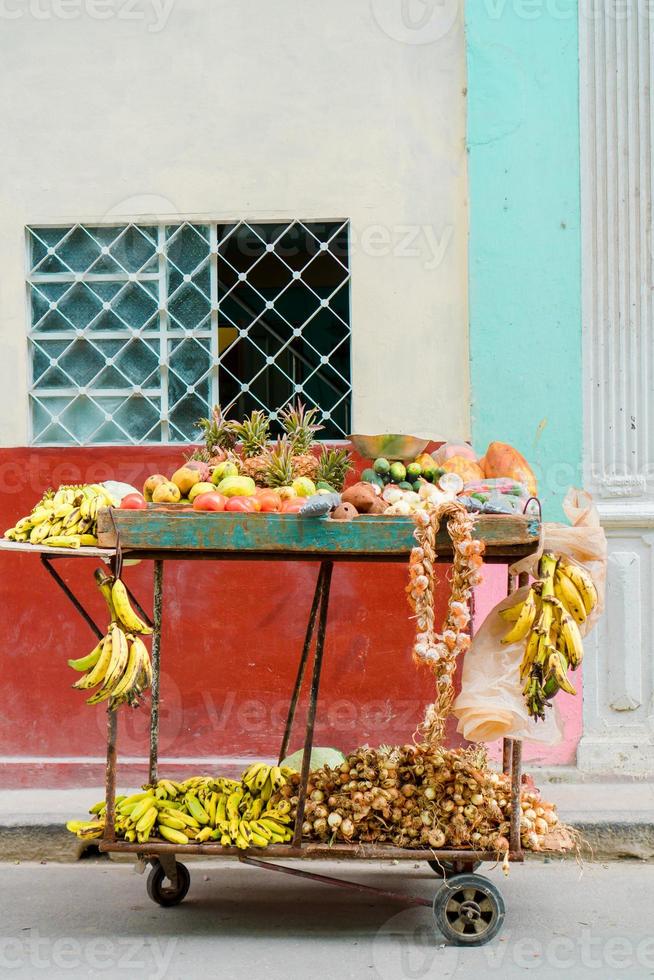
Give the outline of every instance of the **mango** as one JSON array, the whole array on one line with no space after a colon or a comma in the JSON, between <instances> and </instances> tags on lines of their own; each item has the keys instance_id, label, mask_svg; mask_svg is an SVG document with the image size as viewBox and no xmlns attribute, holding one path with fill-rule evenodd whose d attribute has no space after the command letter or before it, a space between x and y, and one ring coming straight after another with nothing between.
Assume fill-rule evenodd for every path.
<instances>
[{"instance_id":1,"label":"mango","mask_svg":"<svg viewBox=\"0 0 654 980\"><path fill-rule=\"evenodd\" d=\"M201 481L201 474L198 470L185 465L173 473L171 480L179 489L181 496L187 497L192 487Z\"/></svg>"},{"instance_id":2,"label":"mango","mask_svg":"<svg viewBox=\"0 0 654 980\"><path fill-rule=\"evenodd\" d=\"M239 472L237 464L231 460L225 460L217 465L213 470L211 477L212 482L217 486L224 478L237 476Z\"/></svg>"},{"instance_id":3,"label":"mango","mask_svg":"<svg viewBox=\"0 0 654 980\"><path fill-rule=\"evenodd\" d=\"M146 479L143 488L143 495L146 501L152 501L154 492L157 487L168 482L167 477L161 474L153 474Z\"/></svg>"},{"instance_id":4,"label":"mango","mask_svg":"<svg viewBox=\"0 0 654 980\"><path fill-rule=\"evenodd\" d=\"M254 495L256 488L255 482L252 478L245 476L228 476L221 480L216 489L220 493L227 497L240 496L250 496Z\"/></svg>"},{"instance_id":5,"label":"mango","mask_svg":"<svg viewBox=\"0 0 654 980\"><path fill-rule=\"evenodd\" d=\"M166 480L164 483L158 485L155 489L152 496L152 502L157 503L178 503L182 497L178 486L171 481Z\"/></svg>"},{"instance_id":6,"label":"mango","mask_svg":"<svg viewBox=\"0 0 654 980\"><path fill-rule=\"evenodd\" d=\"M209 466L204 462L200 460L196 460L190 459L185 464L186 468L197 470L200 475L200 482L208 482L211 476L211 471Z\"/></svg>"},{"instance_id":7,"label":"mango","mask_svg":"<svg viewBox=\"0 0 654 980\"><path fill-rule=\"evenodd\" d=\"M202 481L194 485L189 492L188 496L189 502L193 502L196 497L204 493L215 492L215 487L212 482Z\"/></svg>"}]
</instances>

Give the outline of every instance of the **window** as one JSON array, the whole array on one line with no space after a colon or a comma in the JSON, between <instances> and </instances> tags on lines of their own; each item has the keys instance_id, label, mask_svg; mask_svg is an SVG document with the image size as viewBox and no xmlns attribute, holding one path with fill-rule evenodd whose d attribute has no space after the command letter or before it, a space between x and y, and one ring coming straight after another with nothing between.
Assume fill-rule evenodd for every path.
<instances>
[{"instance_id":1,"label":"window","mask_svg":"<svg viewBox=\"0 0 654 980\"><path fill-rule=\"evenodd\" d=\"M30 331L30 406L33 444L44 445L103 443L160 443L197 441L195 422L219 402L231 415L240 417L258 407L272 413L298 397L322 410L322 438L341 439L350 431L350 352L349 225L345 220L320 222L229 223L51 227L28 227Z\"/></svg>"}]
</instances>

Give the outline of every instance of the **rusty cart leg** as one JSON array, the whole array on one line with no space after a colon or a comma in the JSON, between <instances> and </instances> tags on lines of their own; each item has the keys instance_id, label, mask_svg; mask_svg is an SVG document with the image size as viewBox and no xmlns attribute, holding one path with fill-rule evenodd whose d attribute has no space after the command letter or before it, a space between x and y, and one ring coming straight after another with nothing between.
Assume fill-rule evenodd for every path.
<instances>
[{"instance_id":1,"label":"rusty cart leg","mask_svg":"<svg viewBox=\"0 0 654 980\"><path fill-rule=\"evenodd\" d=\"M107 745L105 787L106 813L104 839L112 842L116 841L115 824L116 767L117 751L117 712L107 706Z\"/></svg>"},{"instance_id":2,"label":"rusty cart leg","mask_svg":"<svg viewBox=\"0 0 654 980\"><path fill-rule=\"evenodd\" d=\"M522 740L513 739L512 744L511 783L511 810L510 833L510 849L513 854L521 851L521 837L520 833L521 815L521 776Z\"/></svg>"},{"instance_id":3,"label":"rusty cart leg","mask_svg":"<svg viewBox=\"0 0 654 980\"><path fill-rule=\"evenodd\" d=\"M333 563L327 560L323 565L323 578L320 591L320 608L309 701L300 785L299 789L297 811L293 839L293 846L301 846L302 830L310 765L317 704L318 699L325 638Z\"/></svg>"},{"instance_id":4,"label":"rusty cart leg","mask_svg":"<svg viewBox=\"0 0 654 980\"><path fill-rule=\"evenodd\" d=\"M287 753L297 706L311 647L319 604L321 599L324 576L324 564L321 563L313 599L302 653L299 664L294 687L289 707L285 729L278 757L279 763L283 760Z\"/></svg>"},{"instance_id":5,"label":"rusty cart leg","mask_svg":"<svg viewBox=\"0 0 654 980\"><path fill-rule=\"evenodd\" d=\"M508 774L511 772L512 760L512 751L513 741L509 738L503 738L503 750L502 769L503 773Z\"/></svg>"},{"instance_id":6,"label":"rusty cart leg","mask_svg":"<svg viewBox=\"0 0 654 980\"><path fill-rule=\"evenodd\" d=\"M154 562L154 588L153 615L154 619L152 641L152 676L151 699L150 740L149 773L149 782L152 784L156 783L158 776L159 707L160 701L160 659L163 589L163 560L158 558Z\"/></svg>"}]
</instances>

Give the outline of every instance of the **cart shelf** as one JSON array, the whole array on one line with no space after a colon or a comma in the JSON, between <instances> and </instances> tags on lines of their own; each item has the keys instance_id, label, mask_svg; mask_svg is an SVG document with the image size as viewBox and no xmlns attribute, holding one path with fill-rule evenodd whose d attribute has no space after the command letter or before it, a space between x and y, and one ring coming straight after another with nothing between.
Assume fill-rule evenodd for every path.
<instances>
[{"instance_id":1,"label":"cart shelf","mask_svg":"<svg viewBox=\"0 0 654 980\"><path fill-rule=\"evenodd\" d=\"M116 548L118 541L123 550L152 555L174 551L190 553L178 557L215 557L252 558L256 555L274 560L307 559L314 557L330 557L334 560L367 561L406 561L415 541L413 534L415 525L411 518L360 515L354 521L342 522L324 518L302 518L295 515L220 513L201 513L182 507L150 508L146 511L103 510L98 514L98 542L104 548ZM538 544L540 525L536 518L526 515L477 515L473 535L486 543L485 559L505 562L535 550ZM446 526L442 526L437 537L437 554L445 561L453 553Z\"/></svg>"}]
</instances>

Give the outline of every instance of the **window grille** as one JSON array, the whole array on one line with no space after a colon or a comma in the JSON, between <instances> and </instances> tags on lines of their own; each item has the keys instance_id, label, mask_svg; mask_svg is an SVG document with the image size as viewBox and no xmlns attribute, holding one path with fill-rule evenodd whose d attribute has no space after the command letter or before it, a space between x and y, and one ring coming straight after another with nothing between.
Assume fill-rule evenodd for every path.
<instances>
[{"instance_id":1,"label":"window grille","mask_svg":"<svg viewBox=\"0 0 654 980\"><path fill-rule=\"evenodd\" d=\"M238 418L258 407L273 414L298 397L321 410L322 438L341 439L350 431L350 354L349 229L347 221L310 222L297 220L283 223L192 223L28 228L30 385L32 440L37 445L174 443L198 440L194 423L219 401L228 414Z\"/></svg>"}]
</instances>

